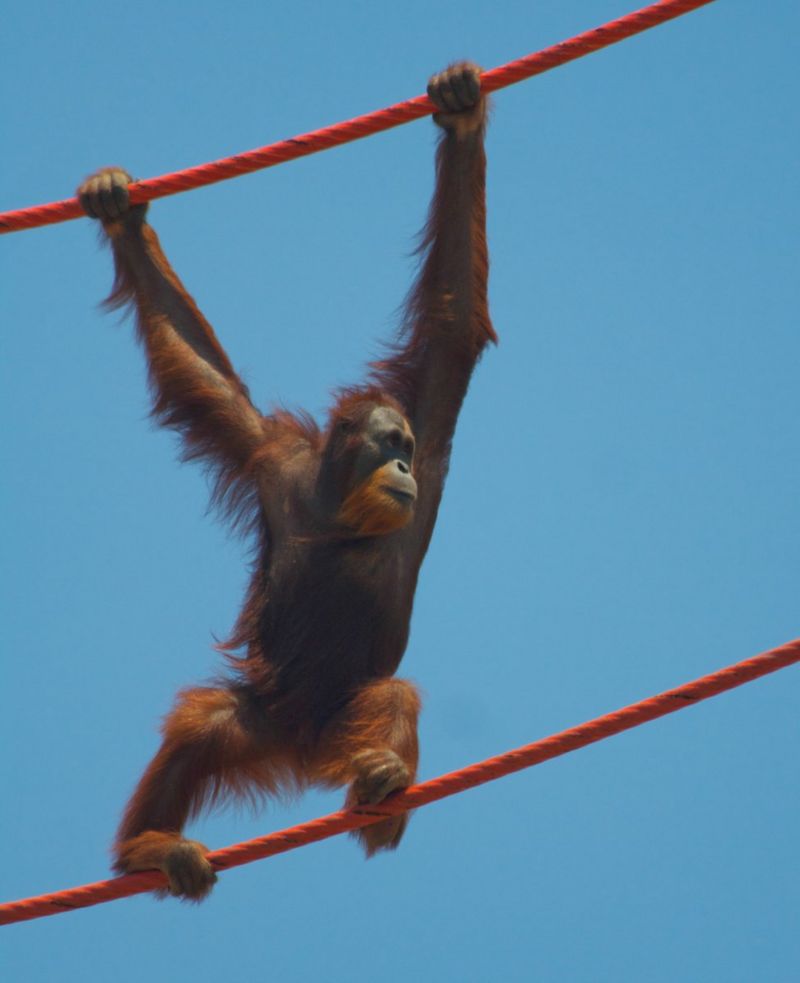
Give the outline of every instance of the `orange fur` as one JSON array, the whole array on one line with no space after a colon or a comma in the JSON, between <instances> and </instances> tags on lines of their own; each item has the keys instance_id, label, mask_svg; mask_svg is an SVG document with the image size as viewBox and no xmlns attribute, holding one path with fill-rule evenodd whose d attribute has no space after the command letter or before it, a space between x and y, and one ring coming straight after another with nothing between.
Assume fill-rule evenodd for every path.
<instances>
[{"instance_id":1,"label":"orange fur","mask_svg":"<svg viewBox=\"0 0 800 983\"><path fill-rule=\"evenodd\" d=\"M352 806L358 803L359 761L365 761L366 753L388 751L395 753L406 768L405 780L397 788L412 784L416 776L418 761L417 721L420 709L420 699L417 689L407 681L392 678L377 681L362 688L341 713L322 733L319 744L320 751L310 766L315 780L332 787L350 783L346 806ZM408 816L404 814L355 831L353 835L361 842L369 856L379 849L397 847L407 824Z\"/></svg>"},{"instance_id":2,"label":"orange fur","mask_svg":"<svg viewBox=\"0 0 800 983\"><path fill-rule=\"evenodd\" d=\"M180 692L175 708L164 721L162 746L147 769L127 807L117 837L115 869L122 871L164 868L177 846L195 843L184 839L180 830L203 805L227 798L252 799L257 795L293 791L310 782L332 787L351 784L348 805L359 801L353 790L361 775L357 757L365 752L391 752L405 765L403 785L411 784L416 774L418 758L417 725L420 703L416 689L409 683L395 678L378 680L361 688L323 730L314 746L299 754L290 734L266 728L262 717L255 716L246 695L222 689L200 688ZM380 848L392 848L398 844L408 819L400 815L355 833L369 854ZM206 848L194 844L203 853Z\"/></svg>"},{"instance_id":3,"label":"orange fur","mask_svg":"<svg viewBox=\"0 0 800 983\"><path fill-rule=\"evenodd\" d=\"M282 750L276 734L268 729L247 695L240 690L203 688L183 690L178 696L175 707L164 721L162 746L148 767L125 811L118 834L119 845L149 830L160 830L176 833L205 805L227 797L252 798L260 794L276 794L279 790L296 784L294 777L301 769L291 750Z\"/></svg>"},{"instance_id":4,"label":"orange fur","mask_svg":"<svg viewBox=\"0 0 800 983\"><path fill-rule=\"evenodd\" d=\"M413 508L402 504L392 497L385 489L387 472L392 466L388 465L375 471L346 498L339 513L339 521L346 527L361 536L373 536L384 535L402 528L410 522L413 516Z\"/></svg>"}]
</instances>

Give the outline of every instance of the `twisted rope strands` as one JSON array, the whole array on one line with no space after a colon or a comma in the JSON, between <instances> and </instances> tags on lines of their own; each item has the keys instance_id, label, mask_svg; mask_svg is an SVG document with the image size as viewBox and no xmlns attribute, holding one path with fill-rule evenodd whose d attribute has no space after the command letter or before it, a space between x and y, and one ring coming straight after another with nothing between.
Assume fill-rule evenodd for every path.
<instances>
[{"instance_id":1,"label":"twisted rope strands","mask_svg":"<svg viewBox=\"0 0 800 983\"><path fill-rule=\"evenodd\" d=\"M784 645L667 691L530 744L417 785L394 795L377 806L365 806L333 813L297 826L212 852L207 856L217 870L222 870L279 854L444 798L581 748L744 684L800 661L800 638ZM143 872L0 905L0 925L42 917L142 893L165 885L165 877L159 872Z\"/></svg>"},{"instance_id":2,"label":"twisted rope strands","mask_svg":"<svg viewBox=\"0 0 800 983\"><path fill-rule=\"evenodd\" d=\"M359 139L431 114L435 108L426 95L414 98L362 116L230 157L134 183L130 187L130 201L136 204L239 176ZM481 77L481 90L488 93L536 75L598 50L712 2L714 0L661 0L653 4L542 50L483 73ZM69 220L84 216L77 197L0 214L0 234Z\"/></svg>"}]
</instances>

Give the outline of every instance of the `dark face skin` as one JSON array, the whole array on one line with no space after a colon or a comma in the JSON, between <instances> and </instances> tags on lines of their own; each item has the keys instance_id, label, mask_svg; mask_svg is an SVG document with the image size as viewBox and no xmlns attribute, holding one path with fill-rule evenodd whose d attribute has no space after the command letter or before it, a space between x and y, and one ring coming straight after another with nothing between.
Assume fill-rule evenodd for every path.
<instances>
[{"instance_id":1,"label":"dark face skin","mask_svg":"<svg viewBox=\"0 0 800 983\"><path fill-rule=\"evenodd\" d=\"M389 407L379 406L372 410L363 431L363 442L356 458L353 473L353 485L357 486L374 472L381 470L381 487L395 500L409 509L413 508L417 494L417 485L412 475L415 443L413 434L407 421L397 412Z\"/></svg>"}]
</instances>

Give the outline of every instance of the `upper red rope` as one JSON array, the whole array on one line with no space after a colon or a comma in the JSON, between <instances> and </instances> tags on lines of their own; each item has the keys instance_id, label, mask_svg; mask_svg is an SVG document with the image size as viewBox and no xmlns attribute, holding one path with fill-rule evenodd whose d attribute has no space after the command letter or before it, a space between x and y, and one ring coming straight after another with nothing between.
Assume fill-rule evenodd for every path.
<instances>
[{"instance_id":1,"label":"upper red rope","mask_svg":"<svg viewBox=\"0 0 800 983\"><path fill-rule=\"evenodd\" d=\"M800 661L800 638L784 645L667 691L538 741L415 786L391 796L382 803L337 812L300 825L209 853L208 858L218 871L285 852L435 801L543 762L630 729ZM142 893L165 885L166 879L161 872L143 872L0 905L0 925L42 917Z\"/></svg>"},{"instance_id":2,"label":"upper red rope","mask_svg":"<svg viewBox=\"0 0 800 983\"><path fill-rule=\"evenodd\" d=\"M199 187L265 168L374 134L432 113L436 109L426 96L420 96L356 118L227 158L130 184L130 201L135 204ZM712 0L662 0L653 4L542 50L483 73L481 77L481 90L488 93L541 73L598 50L712 2ZM69 220L85 215L76 197L0 214L0 234Z\"/></svg>"}]
</instances>

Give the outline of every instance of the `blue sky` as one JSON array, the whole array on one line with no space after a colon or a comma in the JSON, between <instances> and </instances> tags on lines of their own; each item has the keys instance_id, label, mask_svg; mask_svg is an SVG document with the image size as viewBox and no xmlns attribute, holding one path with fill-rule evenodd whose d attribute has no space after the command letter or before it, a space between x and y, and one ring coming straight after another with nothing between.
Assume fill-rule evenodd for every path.
<instances>
[{"instance_id":1,"label":"blue sky","mask_svg":"<svg viewBox=\"0 0 800 983\"><path fill-rule=\"evenodd\" d=\"M421 580L403 672L424 689L421 777L430 777L554 732L800 635L798 215L797 4L721 0L710 7L497 95L488 141L492 311L501 342L480 364L461 419L443 510ZM345 837L227 873L201 908L140 897L3 930L0 949L6 980L301 980L616 981L792 981L800 958L797 823L800 674L793 668L662 721L418 812L398 853L367 862ZM119 810L157 744L157 725L178 687L207 679L220 665L210 645L231 628L246 580L246 547L205 514L207 489L199 471L176 465L174 440L147 423L143 362L128 325L98 311L112 268L87 220L2 238L3 560L3 901L104 878ZM119 163L144 178L303 132L420 93L430 73L463 56L492 67L629 11L624 0L404 3L12 3L4 16L2 210L64 197L96 166ZM332 152L153 204L150 216L170 257L264 408L276 399L322 414L332 387L355 379L391 328L414 267L409 254L432 188L433 124L427 119ZM233 810L202 818L191 831L215 848L339 808L341 795L314 793L255 815Z\"/></svg>"}]
</instances>

